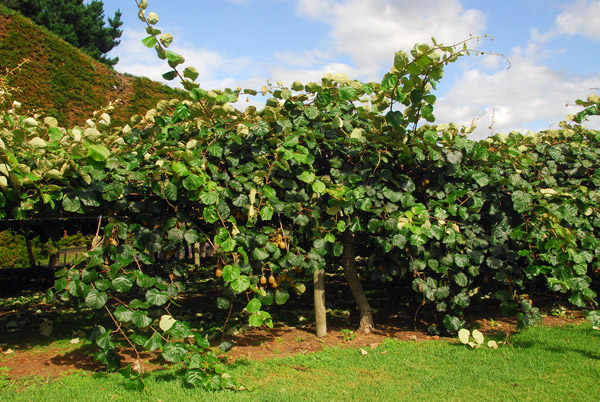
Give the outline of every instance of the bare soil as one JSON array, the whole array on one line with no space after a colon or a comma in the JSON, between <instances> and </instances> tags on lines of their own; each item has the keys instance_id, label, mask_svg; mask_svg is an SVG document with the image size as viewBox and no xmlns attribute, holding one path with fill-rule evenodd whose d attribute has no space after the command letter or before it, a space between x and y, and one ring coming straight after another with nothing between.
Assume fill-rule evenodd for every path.
<instances>
[{"instance_id":1,"label":"bare soil","mask_svg":"<svg viewBox=\"0 0 600 402\"><path fill-rule=\"evenodd\" d=\"M304 327L278 326L272 329L258 328L233 336L222 337L235 345L231 351L224 353L216 347L222 339L214 339L214 349L226 362L232 362L238 359L250 359L255 360L316 352L326 347L345 347L369 349L375 347L385 339L396 339L406 341L440 340L449 339L427 334L427 323L413 321L415 316L407 315L386 316L376 315L376 330L369 334L358 333L346 318L328 318L328 332L326 337L316 338L313 323ZM103 366L93 360L93 347L76 345L59 346L52 343L45 346L12 350L5 347L0 356L0 368L6 368L0 372L0 376L14 380L36 376L49 380L56 379L63 375L79 370L90 372L104 371ZM478 327L487 336L500 336L504 338L515 331L516 323L512 320L498 317L497 319L472 317L471 326ZM582 312L575 310L568 310L554 316L548 311L544 311L543 325L562 325L581 322L585 319ZM149 371L165 367L157 355L149 353L140 354L144 370ZM136 356L131 350L118 350L126 364L135 364Z\"/></svg>"}]
</instances>

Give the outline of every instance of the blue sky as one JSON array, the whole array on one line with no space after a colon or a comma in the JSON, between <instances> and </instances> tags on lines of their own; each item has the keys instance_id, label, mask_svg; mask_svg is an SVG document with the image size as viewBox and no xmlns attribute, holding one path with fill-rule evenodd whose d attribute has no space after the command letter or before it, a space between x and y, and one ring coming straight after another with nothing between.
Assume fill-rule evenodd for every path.
<instances>
[{"instance_id":1,"label":"blue sky","mask_svg":"<svg viewBox=\"0 0 600 402\"><path fill-rule=\"evenodd\" d=\"M440 0L150 0L147 11L159 14L158 28L175 36L170 49L185 56L187 65L194 65L200 72L199 82L204 89L235 87L260 89L270 78L271 82L316 81L327 73L345 73L351 78L363 81L378 81L391 65L395 50L410 50L415 42L429 42L432 36L448 46L474 35L491 35L495 40L484 39L472 45L479 50L503 54L511 61L511 68L502 57L488 56L466 57L447 68L445 76L436 93L438 100L435 112L438 123L454 122L468 126L477 118L477 128L472 138L479 139L494 133L558 128L558 124L565 116L579 109L565 106L591 94L598 94L600 85L600 0L506 0L502 1ZM135 0L103 0L106 16L112 16L117 9L122 10L124 23L121 44L109 55L120 57L116 70L161 81L161 74L169 70L167 64L157 59L153 50L144 47L139 41L145 36L144 25L137 17ZM586 125L600 130L600 118L593 118Z\"/></svg>"}]
</instances>

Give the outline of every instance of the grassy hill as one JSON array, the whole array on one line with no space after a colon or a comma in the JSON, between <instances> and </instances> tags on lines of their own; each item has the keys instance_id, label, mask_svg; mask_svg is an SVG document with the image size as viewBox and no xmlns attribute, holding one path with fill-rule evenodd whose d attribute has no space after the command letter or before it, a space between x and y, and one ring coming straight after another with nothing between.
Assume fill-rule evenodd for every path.
<instances>
[{"instance_id":1,"label":"grassy hill","mask_svg":"<svg viewBox=\"0 0 600 402\"><path fill-rule=\"evenodd\" d=\"M110 114L116 125L124 124L131 115L153 108L158 100L185 97L184 93L153 81L146 78L120 74L83 53L46 29L37 25L17 12L0 5L0 73L14 68L25 59L31 60L17 72L9 77L10 86L19 88L20 92L14 94L15 99L21 102L24 108L57 118L61 126L69 127L83 124L87 118L91 117L93 111L107 105L110 101L121 100L124 104Z\"/></svg>"}]
</instances>

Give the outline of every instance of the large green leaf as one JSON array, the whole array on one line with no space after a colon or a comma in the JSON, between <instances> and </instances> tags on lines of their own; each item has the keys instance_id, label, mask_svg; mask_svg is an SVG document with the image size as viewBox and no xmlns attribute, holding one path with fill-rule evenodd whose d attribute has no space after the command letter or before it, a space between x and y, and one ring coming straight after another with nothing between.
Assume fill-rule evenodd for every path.
<instances>
[{"instance_id":1,"label":"large green leaf","mask_svg":"<svg viewBox=\"0 0 600 402\"><path fill-rule=\"evenodd\" d=\"M106 292L100 292L96 289L92 289L85 298L86 305L93 309L98 309L104 307L108 298Z\"/></svg>"},{"instance_id":2,"label":"large green leaf","mask_svg":"<svg viewBox=\"0 0 600 402\"><path fill-rule=\"evenodd\" d=\"M148 316L148 312L146 311L134 311L131 316L131 320L136 326L140 328L144 328L150 325L152 321L152 319Z\"/></svg>"},{"instance_id":3,"label":"large green leaf","mask_svg":"<svg viewBox=\"0 0 600 402\"><path fill-rule=\"evenodd\" d=\"M250 286L250 279L245 275L241 275L240 277L231 282L231 287L237 294L241 293L247 290Z\"/></svg>"},{"instance_id":4,"label":"large green leaf","mask_svg":"<svg viewBox=\"0 0 600 402\"><path fill-rule=\"evenodd\" d=\"M88 156L94 160L99 162L106 161L110 154L110 152L105 146L97 144L99 145L90 145L87 147L88 151Z\"/></svg>"},{"instance_id":5,"label":"large green leaf","mask_svg":"<svg viewBox=\"0 0 600 402\"><path fill-rule=\"evenodd\" d=\"M146 301L151 304L153 305L160 306L165 304L169 299L169 295L167 292L156 289L149 289L146 293Z\"/></svg>"},{"instance_id":6,"label":"large green leaf","mask_svg":"<svg viewBox=\"0 0 600 402\"><path fill-rule=\"evenodd\" d=\"M67 212L80 212L81 208L81 202L78 196L72 195L65 195L62 201L62 205L63 209Z\"/></svg>"},{"instance_id":7,"label":"large green leaf","mask_svg":"<svg viewBox=\"0 0 600 402\"><path fill-rule=\"evenodd\" d=\"M183 360L186 355L189 352L183 343L167 343L163 349L162 354L164 359L170 362L177 363Z\"/></svg>"},{"instance_id":8,"label":"large green leaf","mask_svg":"<svg viewBox=\"0 0 600 402\"><path fill-rule=\"evenodd\" d=\"M275 302L279 305L285 304L285 303L289 298L290 297L289 292L285 289L278 289L275 294Z\"/></svg>"},{"instance_id":9,"label":"large green leaf","mask_svg":"<svg viewBox=\"0 0 600 402\"><path fill-rule=\"evenodd\" d=\"M239 278L241 273L239 266L235 265L228 265L223 268L222 273L222 279L228 282L231 282Z\"/></svg>"},{"instance_id":10,"label":"large green leaf","mask_svg":"<svg viewBox=\"0 0 600 402\"><path fill-rule=\"evenodd\" d=\"M259 311L261 307L261 303L259 299L257 298L252 298L248 303L246 307L246 310L250 313L255 313Z\"/></svg>"},{"instance_id":11,"label":"large green leaf","mask_svg":"<svg viewBox=\"0 0 600 402\"><path fill-rule=\"evenodd\" d=\"M120 292L127 292L132 288L133 284L132 280L127 277L123 276L121 276L112 280L112 287L115 291Z\"/></svg>"}]
</instances>

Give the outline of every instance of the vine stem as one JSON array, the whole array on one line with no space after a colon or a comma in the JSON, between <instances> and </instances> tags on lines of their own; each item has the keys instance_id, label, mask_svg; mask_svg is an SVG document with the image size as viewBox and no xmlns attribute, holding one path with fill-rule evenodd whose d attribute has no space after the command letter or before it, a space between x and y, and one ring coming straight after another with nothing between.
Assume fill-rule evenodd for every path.
<instances>
[{"instance_id":1,"label":"vine stem","mask_svg":"<svg viewBox=\"0 0 600 402\"><path fill-rule=\"evenodd\" d=\"M224 342L225 329L231 316L232 311L233 303L230 302L229 311L228 315L222 330L221 342Z\"/></svg>"},{"instance_id":2,"label":"vine stem","mask_svg":"<svg viewBox=\"0 0 600 402\"><path fill-rule=\"evenodd\" d=\"M104 216L100 215L98 219L98 224L95 236L94 237L94 242L92 242L92 246L90 250L91 251L95 250L101 242L102 241L97 240L99 237L99 233L101 225L102 217Z\"/></svg>"},{"instance_id":3,"label":"vine stem","mask_svg":"<svg viewBox=\"0 0 600 402\"><path fill-rule=\"evenodd\" d=\"M139 365L140 375L143 376L143 365L138 351L136 347L127 336L123 330L120 324L118 324L116 320L106 305L104 307L113 322L117 328L117 329L125 339L134 351L135 352L137 361Z\"/></svg>"},{"instance_id":4,"label":"vine stem","mask_svg":"<svg viewBox=\"0 0 600 402\"><path fill-rule=\"evenodd\" d=\"M165 48L162 44L160 40L154 33L154 29L147 19L145 15L144 10L140 8L140 4L138 0L134 0L140 11L140 16L143 17L143 20L152 33L151 34L156 41L156 46L158 46L164 54L166 52ZM204 102L199 102L205 114L213 124L216 123L212 116L209 113ZM176 74L182 84L186 82L184 78L176 67L172 67Z\"/></svg>"}]
</instances>

